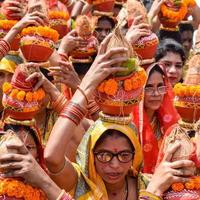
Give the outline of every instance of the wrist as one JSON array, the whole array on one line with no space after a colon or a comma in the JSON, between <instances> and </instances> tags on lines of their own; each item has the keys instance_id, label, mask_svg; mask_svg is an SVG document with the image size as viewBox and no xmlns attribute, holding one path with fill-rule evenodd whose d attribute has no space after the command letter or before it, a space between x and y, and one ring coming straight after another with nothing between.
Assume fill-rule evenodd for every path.
<instances>
[{"instance_id":1,"label":"wrist","mask_svg":"<svg viewBox=\"0 0 200 200\"><path fill-rule=\"evenodd\" d=\"M160 189L160 187L157 187L152 184L150 183L152 182L150 182L146 190L148 192L157 196L162 196L163 193Z\"/></svg>"}]
</instances>

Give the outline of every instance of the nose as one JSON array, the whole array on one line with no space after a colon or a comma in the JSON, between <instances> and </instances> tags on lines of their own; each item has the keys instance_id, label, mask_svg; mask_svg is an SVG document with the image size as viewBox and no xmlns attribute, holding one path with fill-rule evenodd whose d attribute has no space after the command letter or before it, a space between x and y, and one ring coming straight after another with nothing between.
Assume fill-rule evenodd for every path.
<instances>
[{"instance_id":1,"label":"nose","mask_svg":"<svg viewBox=\"0 0 200 200\"><path fill-rule=\"evenodd\" d=\"M168 73L173 74L175 74L177 70L176 71L176 66L173 64L169 67L168 72Z\"/></svg>"},{"instance_id":2,"label":"nose","mask_svg":"<svg viewBox=\"0 0 200 200\"><path fill-rule=\"evenodd\" d=\"M154 92L154 96L159 96L160 95L157 88L156 90L155 88Z\"/></svg>"},{"instance_id":3,"label":"nose","mask_svg":"<svg viewBox=\"0 0 200 200\"><path fill-rule=\"evenodd\" d=\"M116 158L118 157L114 157L111 161L110 163L110 167L114 168L118 168L120 164L119 162L121 162Z\"/></svg>"},{"instance_id":4,"label":"nose","mask_svg":"<svg viewBox=\"0 0 200 200\"><path fill-rule=\"evenodd\" d=\"M189 41L185 41L183 44L184 48L188 49L190 45Z\"/></svg>"}]
</instances>

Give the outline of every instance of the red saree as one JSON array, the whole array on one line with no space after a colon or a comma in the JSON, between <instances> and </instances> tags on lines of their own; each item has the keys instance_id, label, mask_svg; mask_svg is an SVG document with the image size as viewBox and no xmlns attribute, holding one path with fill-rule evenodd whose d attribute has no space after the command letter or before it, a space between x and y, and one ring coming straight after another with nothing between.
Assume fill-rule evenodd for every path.
<instances>
[{"instance_id":1,"label":"red saree","mask_svg":"<svg viewBox=\"0 0 200 200\"><path fill-rule=\"evenodd\" d=\"M168 87L167 92L164 96L162 104L160 108L156 111L156 115L157 119L159 122L162 135L161 136L160 140L158 141L156 137L150 122L144 109L144 104L142 101L138 106L134 107L133 112L133 121L138 129L139 133L139 138L142 146L143 152L143 172L146 173L153 173L156 165L159 151L159 145L162 141L164 135L168 128L174 124L178 121L180 117L175 108L173 105L173 94L171 86L168 81L166 77L164 77L164 81L166 86ZM153 67L157 66L154 64L155 65L151 66L147 69L147 74L149 74ZM160 68L162 69L161 65Z\"/></svg>"}]
</instances>

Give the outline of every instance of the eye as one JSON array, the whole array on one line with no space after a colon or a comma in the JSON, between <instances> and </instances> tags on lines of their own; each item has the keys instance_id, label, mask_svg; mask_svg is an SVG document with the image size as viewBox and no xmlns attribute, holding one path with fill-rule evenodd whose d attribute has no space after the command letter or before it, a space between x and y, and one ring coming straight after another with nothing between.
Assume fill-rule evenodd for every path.
<instances>
[{"instance_id":1,"label":"eye","mask_svg":"<svg viewBox=\"0 0 200 200\"><path fill-rule=\"evenodd\" d=\"M112 154L108 152L102 152L95 154L97 155L97 159L101 161L102 162L107 162L111 160L112 156Z\"/></svg>"}]
</instances>

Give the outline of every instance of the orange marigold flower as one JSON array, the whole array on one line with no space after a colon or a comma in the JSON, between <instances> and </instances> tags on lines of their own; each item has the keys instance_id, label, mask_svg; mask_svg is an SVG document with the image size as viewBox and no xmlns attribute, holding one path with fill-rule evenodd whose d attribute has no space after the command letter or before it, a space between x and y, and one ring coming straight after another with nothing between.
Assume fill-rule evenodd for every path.
<instances>
[{"instance_id":1,"label":"orange marigold flower","mask_svg":"<svg viewBox=\"0 0 200 200\"><path fill-rule=\"evenodd\" d=\"M33 94L33 101L38 101L38 95L37 91L34 91Z\"/></svg>"},{"instance_id":2,"label":"orange marigold flower","mask_svg":"<svg viewBox=\"0 0 200 200\"><path fill-rule=\"evenodd\" d=\"M109 80L105 82L105 85L104 90L107 95L115 95L117 93L118 85L117 81L114 79L109 79Z\"/></svg>"},{"instance_id":3,"label":"orange marigold flower","mask_svg":"<svg viewBox=\"0 0 200 200\"><path fill-rule=\"evenodd\" d=\"M173 191L178 192L182 191L184 188L184 184L182 183L176 183L172 184L171 188L172 186Z\"/></svg>"},{"instance_id":4,"label":"orange marigold flower","mask_svg":"<svg viewBox=\"0 0 200 200\"><path fill-rule=\"evenodd\" d=\"M69 13L68 12L58 11L51 11L47 14L49 15L49 19L63 19L68 20L69 18Z\"/></svg>"},{"instance_id":5,"label":"orange marigold flower","mask_svg":"<svg viewBox=\"0 0 200 200\"><path fill-rule=\"evenodd\" d=\"M102 93L106 92L104 91L105 83L106 82L103 82L98 86L97 90Z\"/></svg>"},{"instance_id":6,"label":"orange marigold flower","mask_svg":"<svg viewBox=\"0 0 200 200\"><path fill-rule=\"evenodd\" d=\"M26 95L25 91L20 91L16 94L18 95L16 96L18 100L23 101Z\"/></svg>"},{"instance_id":7,"label":"orange marigold flower","mask_svg":"<svg viewBox=\"0 0 200 200\"><path fill-rule=\"evenodd\" d=\"M19 91L18 89L13 89L10 94L10 97L15 98L17 98L17 95Z\"/></svg>"},{"instance_id":8,"label":"orange marigold flower","mask_svg":"<svg viewBox=\"0 0 200 200\"><path fill-rule=\"evenodd\" d=\"M32 102L33 98L33 93L31 92L27 92L26 95L26 101L28 102Z\"/></svg>"},{"instance_id":9,"label":"orange marigold flower","mask_svg":"<svg viewBox=\"0 0 200 200\"><path fill-rule=\"evenodd\" d=\"M189 88L189 96L197 96L197 87L195 86L188 86Z\"/></svg>"},{"instance_id":10,"label":"orange marigold flower","mask_svg":"<svg viewBox=\"0 0 200 200\"><path fill-rule=\"evenodd\" d=\"M37 91L38 99L40 101L45 97L45 93L43 89L41 88L40 87Z\"/></svg>"},{"instance_id":11,"label":"orange marigold flower","mask_svg":"<svg viewBox=\"0 0 200 200\"><path fill-rule=\"evenodd\" d=\"M124 87L125 91L131 91L133 89L132 84L132 83L131 79L126 79L124 82Z\"/></svg>"},{"instance_id":12,"label":"orange marigold flower","mask_svg":"<svg viewBox=\"0 0 200 200\"><path fill-rule=\"evenodd\" d=\"M24 29L23 29L21 34L22 36L29 35L36 35L46 38L48 38L54 41L55 42L57 42L59 38L59 35L57 31L49 27L45 26L44 27L42 26L37 26L39 27L31 26L33 27L28 27Z\"/></svg>"},{"instance_id":13,"label":"orange marigold flower","mask_svg":"<svg viewBox=\"0 0 200 200\"><path fill-rule=\"evenodd\" d=\"M189 190L191 190L195 188L195 186L193 182L191 180L190 182L186 182L185 184L185 188Z\"/></svg>"},{"instance_id":14,"label":"orange marigold flower","mask_svg":"<svg viewBox=\"0 0 200 200\"><path fill-rule=\"evenodd\" d=\"M6 20L0 20L0 29L6 30L10 30L17 22L16 20L8 20L4 19Z\"/></svg>"},{"instance_id":15,"label":"orange marigold flower","mask_svg":"<svg viewBox=\"0 0 200 200\"><path fill-rule=\"evenodd\" d=\"M8 94L6 93L10 93L8 92L12 89L12 85L10 83L6 82L3 84L2 90L3 88L3 93Z\"/></svg>"}]
</instances>

